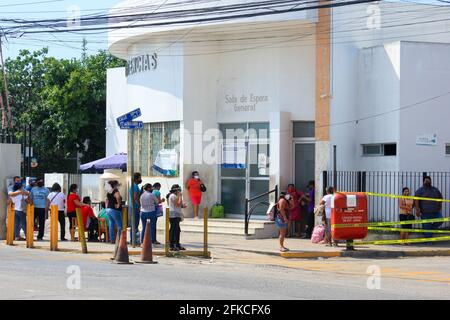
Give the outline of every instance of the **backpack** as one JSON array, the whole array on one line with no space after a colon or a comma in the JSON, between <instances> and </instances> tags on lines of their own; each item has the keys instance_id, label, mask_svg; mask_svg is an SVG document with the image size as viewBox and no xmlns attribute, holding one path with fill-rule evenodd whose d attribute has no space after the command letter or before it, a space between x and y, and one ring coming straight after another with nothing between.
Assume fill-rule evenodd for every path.
<instances>
[{"instance_id":1,"label":"backpack","mask_svg":"<svg viewBox=\"0 0 450 320\"><path fill-rule=\"evenodd\" d=\"M311 238L311 242L314 243L319 243L324 240L325 230L325 226L321 224L316 226L315 225Z\"/></svg>"},{"instance_id":2,"label":"backpack","mask_svg":"<svg viewBox=\"0 0 450 320\"><path fill-rule=\"evenodd\" d=\"M275 221L276 217L278 213L278 207L277 203L275 203L270 205L266 214L268 220L271 221Z\"/></svg>"}]
</instances>

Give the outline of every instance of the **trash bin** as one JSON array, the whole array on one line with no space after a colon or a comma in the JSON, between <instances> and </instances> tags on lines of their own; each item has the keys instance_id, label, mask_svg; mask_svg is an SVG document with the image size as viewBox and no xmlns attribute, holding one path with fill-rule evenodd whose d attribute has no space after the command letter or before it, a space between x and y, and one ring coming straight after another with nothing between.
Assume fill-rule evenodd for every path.
<instances>
[{"instance_id":1,"label":"trash bin","mask_svg":"<svg viewBox=\"0 0 450 320\"><path fill-rule=\"evenodd\" d=\"M368 222L367 203L367 197L365 193L357 193L335 193L332 203L332 213L331 217L332 231L332 237L336 240L345 240L362 239L367 237L368 231L367 226L361 227L332 227L336 224L353 224L366 223Z\"/></svg>"}]
</instances>

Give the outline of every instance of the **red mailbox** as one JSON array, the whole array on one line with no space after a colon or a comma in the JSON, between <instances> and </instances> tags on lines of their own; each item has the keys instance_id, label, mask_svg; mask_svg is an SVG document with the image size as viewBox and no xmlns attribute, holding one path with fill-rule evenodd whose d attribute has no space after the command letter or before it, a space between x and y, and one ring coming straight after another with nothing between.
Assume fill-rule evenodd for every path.
<instances>
[{"instance_id":1,"label":"red mailbox","mask_svg":"<svg viewBox=\"0 0 450 320\"><path fill-rule=\"evenodd\" d=\"M367 196L363 193L335 193L332 205L331 224L348 224L367 223L368 221L367 206ZM338 227L336 228L332 227L332 237L337 240L341 240L362 239L366 237L368 233L368 229L366 225L365 227Z\"/></svg>"}]
</instances>

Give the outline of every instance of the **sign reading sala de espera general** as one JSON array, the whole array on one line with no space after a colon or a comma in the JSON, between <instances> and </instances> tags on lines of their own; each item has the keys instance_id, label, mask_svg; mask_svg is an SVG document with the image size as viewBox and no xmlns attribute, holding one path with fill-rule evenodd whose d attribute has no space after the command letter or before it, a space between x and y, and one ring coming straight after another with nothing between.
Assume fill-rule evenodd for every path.
<instances>
[{"instance_id":1,"label":"sign reading sala de espera general","mask_svg":"<svg viewBox=\"0 0 450 320\"><path fill-rule=\"evenodd\" d=\"M157 69L158 63L158 58L157 53L152 53L154 54L145 54L138 56L135 57L128 60L126 66L126 76L133 75L139 73Z\"/></svg>"}]
</instances>

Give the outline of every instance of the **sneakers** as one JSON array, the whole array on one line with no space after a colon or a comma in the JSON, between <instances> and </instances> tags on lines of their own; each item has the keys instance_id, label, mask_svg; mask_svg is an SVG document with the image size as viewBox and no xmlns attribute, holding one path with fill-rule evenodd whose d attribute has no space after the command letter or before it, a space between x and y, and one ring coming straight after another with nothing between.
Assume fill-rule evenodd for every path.
<instances>
[{"instance_id":1,"label":"sneakers","mask_svg":"<svg viewBox=\"0 0 450 320\"><path fill-rule=\"evenodd\" d=\"M170 251L180 251L180 249L176 247L172 247L171 246Z\"/></svg>"},{"instance_id":2,"label":"sneakers","mask_svg":"<svg viewBox=\"0 0 450 320\"><path fill-rule=\"evenodd\" d=\"M152 242L153 245L161 245L161 243L157 241Z\"/></svg>"},{"instance_id":3,"label":"sneakers","mask_svg":"<svg viewBox=\"0 0 450 320\"><path fill-rule=\"evenodd\" d=\"M184 247L180 246L177 248L181 251L185 251L186 249Z\"/></svg>"}]
</instances>

